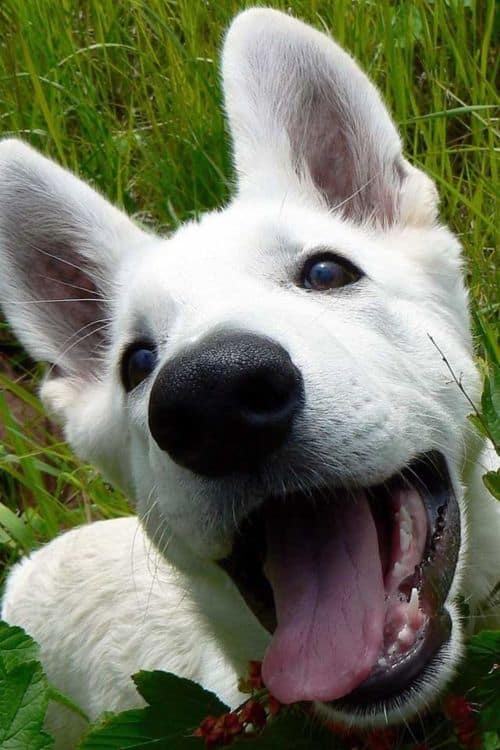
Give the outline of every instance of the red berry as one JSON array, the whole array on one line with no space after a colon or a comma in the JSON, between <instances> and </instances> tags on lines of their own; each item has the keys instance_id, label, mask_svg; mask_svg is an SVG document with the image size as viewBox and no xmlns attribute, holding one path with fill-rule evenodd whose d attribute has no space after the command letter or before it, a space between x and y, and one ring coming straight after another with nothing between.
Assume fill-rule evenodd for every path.
<instances>
[{"instance_id":1,"label":"red berry","mask_svg":"<svg viewBox=\"0 0 500 750\"><path fill-rule=\"evenodd\" d=\"M217 717L207 716L201 723L198 728L194 731L194 735L204 737L208 735L214 728L217 721Z\"/></svg>"},{"instance_id":2,"label":"red berry","mask_svg":"<svg viewBox=\"0 0 500 750\"><path fill-rule=\"evenodd\" d=\"M243 725L239 717L236 713L231 712L220 717L217 723L221 730L226 743L243 731Z\"/></svg>"},{"instance_id":3,"label":"red berry","mask_svg":"<svg viewBox=\"0 0 500 750\"><path fill-rule=\"evenodd\" d=\"M236 713L228 713L218 717L209 716L204 719L194 733L195 736L203 737L207 749L211 750L231 743L235 736L239 735L243 730L243 725Z\"/></svg>"},{"instance_id":4,"label":"red berry","mask_svg":"<svg viewBox=\"0 0 500 750\"><path fill-rule=\"evenodd\" d=\"M445 698L443 705L443 711L448 718L455 722L459 722L470 717L474 711L472 704L463 696L450 695Z\"/></svg>"},{"instance_id":5,"label":"red berry","mask_svg":"<svg viewBox=\"0 0 500 750\"><path fill-rule=\"evenodd\" d=\"M267 702L267 706L270 714L274 717L281 711L282 705L274 696L270 695L269 694Z\"/></svg>"},{"instance_id":6,"label":"red berry","mask_svg":"<svg viewBox=\"0 0 500 750\"><path fill-rule=\"evenodd\" d=\"M249 662L249 682L251 687L255 690L259 690L263 688L262 676L261 672L262 666L262 662L253 660Z\"/></svg>"},{"instance_id":7,"label":"red berry","mask_svg":"<svg viewBox=\"0 0 500 750\"><path fill-rule=\"evenodd\" d=\"M371 750L392 750L396 745L396 734L394 730L388 729L383 729L381 730L375 730L369 733L366 739L368 748Z\"/></svg>"},{"instance_id":8,"label":"red berry","mask_svg":"<svg viewBox=\"0 0 500 750\"><path fill-rule=\"evenodd\" d=\"M467 728L468 729L460 729L457 733L457 737L462 746L466 748L470 748L473 750L480 749L482 746L482 741L480 736L476 734L475 729L471 730Z\"/></svg>"},{"instance_id":9,"label":"red berry","mask_svg":"<svg viewBox=\"0 0 500 750\"><path fill-rule=\"evenodd\" d=\"M257 728L261 728L267 723L267 716L263 705L257 701L249 700L243 707L239 715L240 719L243 724L250 724Z\"/></svg>"}]
</instances>

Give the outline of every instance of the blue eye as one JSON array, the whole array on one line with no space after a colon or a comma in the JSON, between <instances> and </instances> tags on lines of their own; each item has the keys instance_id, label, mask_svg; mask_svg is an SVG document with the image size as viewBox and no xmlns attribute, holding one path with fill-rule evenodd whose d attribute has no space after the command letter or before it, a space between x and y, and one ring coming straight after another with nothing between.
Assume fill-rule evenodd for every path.
<instances>
[{"instance_id":1,"label":"blue eye","mask_svg":"<svg viewBox=\"0 0 500 750\"><path fill-rule=\"evenodd\" d=\"M121 363L121 375L123 384L127 392L131 391L149 376L153 371L157 362L157 351L153 344L142 342L133 344L126 350Z\"/></svg>"},{"instance_id":2,"label":"blue eye","mask_svg":"<svg viewBox=\"0 0 500 750\"><path fill-rule=\"evenodd\" d=\"M325 291L331 289L337 288L351 284L358 280L364 274L351 263L345 259L333 255L329 254L317 255L307 261L302 272L302 284L305 288L320 291Z\"/></svg>"}]
</instances>

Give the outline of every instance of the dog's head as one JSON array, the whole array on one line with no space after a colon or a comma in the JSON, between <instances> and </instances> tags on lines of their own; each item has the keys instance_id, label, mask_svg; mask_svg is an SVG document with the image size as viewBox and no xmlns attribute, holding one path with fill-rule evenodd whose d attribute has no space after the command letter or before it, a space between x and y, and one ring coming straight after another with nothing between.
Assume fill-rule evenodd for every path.
<instances>
[{"instance_id":1,"label":"dog's head","mask_svg":"<svg viewBox=\"0 0 500 750\"><path fill-rule=\"evenodd\" d=\"M222 77L239 184L230 206L185 225L167 240L145 232L79 180L17 141L4 141L0 147L1 301L14 330L31 354L51 365L41 393L51 410L62 417L70 444L134 496L150 536L177 566L200 573L208 560L217 562L229 573L261 623L273 633L263 666L266 684L281 702L318 701L332 714L397 720L418 710L445 684L460 654L460 626L453 602L460 590L458 567L465 543L459 470L463 461L468 403L450 375L450 367L473 398L477 391L458 241L437 222L437 196L432 182L403 158L399 136L375 88L346 53L326 36L279 12L250 10L237 17L226 36Z\"/></svg>"}]
</instances>

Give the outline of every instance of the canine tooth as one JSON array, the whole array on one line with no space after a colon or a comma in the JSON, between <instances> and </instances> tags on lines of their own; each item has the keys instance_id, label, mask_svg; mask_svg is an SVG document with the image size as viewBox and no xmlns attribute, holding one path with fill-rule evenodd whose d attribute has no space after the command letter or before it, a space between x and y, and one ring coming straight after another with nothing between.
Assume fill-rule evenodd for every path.
<instances>
[{"instance_id":1,"label":"canine tooth","mask_svg":"<svg viewBox=\"0 0 500 750\"><path fill-rule=\"evenodd\" d=\"M410 599L408 605L408 616L419 614L419 599L417 587L413 587L411 593Z\"/></svg>"},{"instance_id":2,"label":"canine tooth","mask_svg":"<svg viewBox=\"0 0 500 750\"><path fill-rule=\"evenodd\" d=\"M386 667L388 666L388 662L386 658L382 657L380 657L377 662L377 664L381 667Z\"/></svg>"},{"instance_id":3,"label":"canine tooth","mask_svg":"<svg viewBox=\"0 0 500 750\"><path fill-rule=\"evenodd\" d=\"M399 651L398 645L395 641L388 649L387 652L389 656L391 656L395 655L397 651Z\"/></svg>"}]
</instances>

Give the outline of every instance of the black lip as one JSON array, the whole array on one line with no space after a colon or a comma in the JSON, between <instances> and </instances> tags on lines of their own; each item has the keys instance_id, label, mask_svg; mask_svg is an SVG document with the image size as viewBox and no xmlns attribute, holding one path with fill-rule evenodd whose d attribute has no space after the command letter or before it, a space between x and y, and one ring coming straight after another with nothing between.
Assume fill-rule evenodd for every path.
<instances>
[{"instance_id":1,"label":"black lip","mask_svg":"<svg viewBox=\"0 0 500 750\"><path fill-rule=\"evenodd\" d=\"M405 658L399 661L394 667L375 670L361 685L340 701L331 702L337 708L365 708L379 704L396 696L400 697L418 679L440 651L451 635L451 618L447 610L438 615L431 618L424 637L415 649Z\"/></svg>"},{"instance_id":2,"label":"black lip","mask_svg":"<svg viewBox=\"0 0 500 750\"><path fill-rule=\"evenodd\" d=\"M417 457L404 469L383 485L382 493L393 483L408 484L419 490L428 517L429 531L424 558L413 580L408 582L409 589L418 582L420 605L429 618L422 637L411 652L394 664L383 667L376 666L369 677L351 693L340 700L329 704L338 709L364 709L383 706L385 701L402 697L423 675L449 640L452 628L451 618L444 605L454 577L460 546L460 516L458 503L454 494L445 458L439 453L434 451ZM272 633L276 626L275 612L272 589L262 570L266 552L264 528L264 514L261 507L246 520L236 538L231 555L218 563L235 582L247 604L265 628ZM379 488L369 488L369 494L376 494Z\"/></svg>"}]
</instances>

